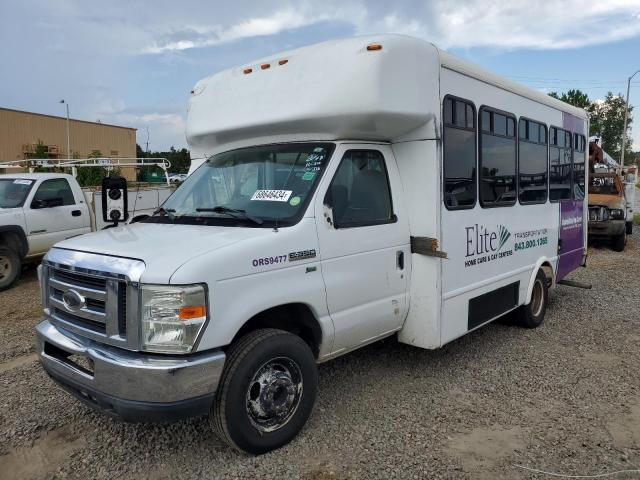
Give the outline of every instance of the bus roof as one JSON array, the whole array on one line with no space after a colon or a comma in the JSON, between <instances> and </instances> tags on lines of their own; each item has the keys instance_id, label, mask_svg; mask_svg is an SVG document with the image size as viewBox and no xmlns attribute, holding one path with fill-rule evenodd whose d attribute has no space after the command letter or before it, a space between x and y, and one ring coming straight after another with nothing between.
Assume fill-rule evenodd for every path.
<instances>
[{"instance_id":1,"label":"bus roof","mask_svg":"<svg viewBox=\"0 0 640 480\"><path fill-rule=\"evenodd\" d=\"M194 158L205 158L215 153L252 144L273 143L280 141L353 139L374 141L395 141L438 137L437 119L440 115L440 68L446 68L578 117L586 119L586 112L536 91L509 81L443 51L427 41L403 35L385 34L355 37L329 41L277 54L217 73L199 81L193 89L188 108L187 137Z\"/></svg>"}]
</instances>

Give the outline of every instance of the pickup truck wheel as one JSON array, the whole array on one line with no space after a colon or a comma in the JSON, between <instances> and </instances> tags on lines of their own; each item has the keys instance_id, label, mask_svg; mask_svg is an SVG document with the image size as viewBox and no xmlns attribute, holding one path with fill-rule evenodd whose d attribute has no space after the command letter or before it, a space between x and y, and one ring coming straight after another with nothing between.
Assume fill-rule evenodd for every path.
<instances>
[{"instance_id":1,"label":"pickup truck wheel","mask_svg":"<svg viewBox=\"0 0 640 480\"><path fill-rule=\"evenodd\" d=\"M309 347L300 337L284 331L275 329L259 329L248 334L232 345L227 353L227 361L219 384L210 418L211 424L221 438L232 447L253 454L262 454L280 447L291 441L304 426L313 408L316 399L318 378L315 359Z\"/></svg>"},{"instance_id":2,"label":"pickup truck wheel","mask_svg":"<svg viewBox=\"0 0 640 480\"><path fill-rule=\"evenodd\" d=\"M515 320L518 325L525 328L536 328L543 323L548 301L548 282L546 276L542 270L539 270L535 279L530 302L518 308L515 313Z\"/></svg>"},{"instance_id":3,"label":"pickup truck wheel","mask_svg":"<svg viewBox=\"0 0 640 480\"><path fill-rule=\"evenodd\" d=\"M629 235L633 234L633 222L626 222L625 225L626 234Z\"/></svg>"},{"instance_id":4,"label":"pickup truck wheel","mask_svg":"<svg viewBox=\"0 0 640 480\"><path fill-rule=\"evenodd\" d=\"M612 240L612 249L617 252L621 252L624 250L626 241L626 233L622 233L620 234L615 236Z\"/></svg>"},{"instance_id":5,"label":"pickup truck wheel","mask_svg":"<svg viewBox=\"0 0 640 480\"><path fill-rule=\"evenodd\" d=\"M14 282L18 279L21 269L21 260L18 254L8 247L0 247L0 291L7 289L12 286Z\"/></svg>"}]
</instances>

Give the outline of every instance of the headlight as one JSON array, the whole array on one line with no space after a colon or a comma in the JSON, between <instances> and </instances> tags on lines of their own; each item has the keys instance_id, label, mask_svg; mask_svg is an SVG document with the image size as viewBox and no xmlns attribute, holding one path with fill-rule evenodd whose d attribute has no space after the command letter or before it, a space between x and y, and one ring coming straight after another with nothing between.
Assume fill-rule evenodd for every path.
<instances>
[{"instance_id":1,"label":"headlight","mask_svg":"<svg viewBox=\"0 0 640 480\"><path fill-rule=\"evenodd\" d=\"M141 350L165 353L189 353L192 349L207 318L206 293L204 286L200 285L178 286L142 285L141 344Z\"/></svg>"},{"instance_id":2,"label":"headlight","mask_svg":"<svg viewBox=\"0 0 640 480\"><path fill-rule=\"evenodd\" d=\"M610 218L615 219L623 219L624 217L624 211L621 209L611 209L610 212Z\"/></svg>"}]
</instances>

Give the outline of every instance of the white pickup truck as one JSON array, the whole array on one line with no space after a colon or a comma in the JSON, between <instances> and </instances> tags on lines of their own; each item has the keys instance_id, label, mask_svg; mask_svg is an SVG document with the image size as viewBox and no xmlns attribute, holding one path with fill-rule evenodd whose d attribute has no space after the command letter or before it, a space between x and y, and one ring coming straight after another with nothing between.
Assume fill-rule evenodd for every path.
<instances>
[{"instance_id":1,"label":"white pickup truck","mask_svg":"<svg viewBox=\"0 0 640 480\"><path fill-rule=\"evenodd\" d=\"M101 214L96 214L96 208L100 209L102 192L98 189L82 188L73 176L59 173L14 173L0 175L0 291L9 288L19 276L22 262L41 257L57 242L92 231L103 229L110 224L103 221ZM152 214L168 197L172 191L171 187L162 186L150 188L131 189L128 195L135 196L130 200L129 217L131 222L135 222Z\"/></svg>"}]
</instances>

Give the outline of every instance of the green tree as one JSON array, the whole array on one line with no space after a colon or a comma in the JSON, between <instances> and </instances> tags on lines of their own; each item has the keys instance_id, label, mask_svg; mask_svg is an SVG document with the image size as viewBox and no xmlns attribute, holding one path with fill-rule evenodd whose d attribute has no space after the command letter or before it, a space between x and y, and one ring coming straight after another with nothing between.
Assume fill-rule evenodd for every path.
<instances>
[{"instance_id":1,"label":"green tree","mask_svg":"<svg viewBox=\"0 0 640 480\"><path fill-rule=\"evenodd\" d=\"M592 104L587 94L577 89L571 89L566 92L560 95L556 92L550 92L549 96L560 100L579 108L588 109Z\"/></svg>"},{"instance_id":2,"label":"green tree","mask_svg":"<svg viewBox=\"0 0 640 480\"><path fill-rule=\"evenodd\" d=\"M591 134L600 136L602 140L601 145L614 159L620 159L621 150L622 132L623 128L626 103L622 95L615 95L611 92L608 92L603 101L595 101L589 111L591 123ZM629 116L626 133L626 141L625 156L632 154L632 140L629 133L633 118L631 114L633 107L629 105Z\"/></svg>"},{"instance_id":3,"label":"green tree","mask_svg":"<svg viewBox=\"0 0 640 480\"><path fill-rule=\"evenodd\" d=\"M115 168L110 171L103 167L96 166L94 167L77 167L77 174L76 178L81 187L97 186L101 185L103 178L107 176L119 176L121 172L119 168ZM93 151L87 158L98 158L102 157L102 153L99 151Z\"/></svg>"}]
</instances>

